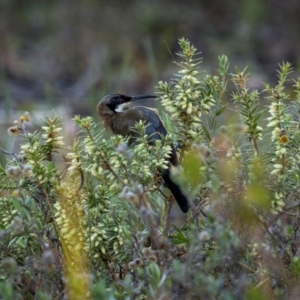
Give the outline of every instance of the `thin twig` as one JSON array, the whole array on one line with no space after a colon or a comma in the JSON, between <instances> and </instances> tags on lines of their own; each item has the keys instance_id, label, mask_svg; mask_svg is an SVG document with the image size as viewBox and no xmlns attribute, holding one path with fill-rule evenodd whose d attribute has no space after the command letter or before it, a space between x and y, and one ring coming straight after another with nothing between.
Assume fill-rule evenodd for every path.
<instances>
[{"instance_id":1,"label":"thin twig","mask_svg":"<svg viewBox=\"0 0 300 300\"><path fill-rule=\"evenodd\" d=\"M11 152L9 152L5 150L0 147L0 151L5 154L8 155L13 156L20 165L22 166L22 165L18 157L15 153Z\"/></svg>"},{"instance_id":2,"label":"thin twig","mask_svg":"<svg viewBox=\"0 0 300 300\"><path fill-rule=\"evenodd\" d=\"M165 231L168 237L169 237L170 223L170 216L171 210L174 202L174 198L172 195L169 199L167 207L166 218Z\"/></svg>"},{"instance_id":3,"label":"thin twig","mask_svg":"<svg viewBox=\"0 0 300 300\"><path fill-rule=\"evenodd\" d=\"M257 139L252 139L253 145L257 154L259 154L258 144L257 143Z\"/></svg>"}]
</instances>

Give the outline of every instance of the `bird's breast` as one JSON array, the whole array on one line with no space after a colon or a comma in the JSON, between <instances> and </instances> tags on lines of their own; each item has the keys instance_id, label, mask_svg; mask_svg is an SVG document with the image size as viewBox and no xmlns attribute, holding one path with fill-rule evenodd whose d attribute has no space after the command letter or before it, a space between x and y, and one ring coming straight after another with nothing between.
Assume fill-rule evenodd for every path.
<instances>
[{"instance_id":1,"label":"bird's breast","mask_svg":"<svg viewBox=\"0 0 300 300\"><path fill-rule=\"evenodd\" d=\"M127 110L116 114L114 121L111 126L113 133L122 135L123 136L127 136L131 134L132 130L131 128L135 125L135 123L141 121L139 120L143 120L143 116L141 112L139 110L133 109L129 109Z\"/></svg>"}]
</instances>

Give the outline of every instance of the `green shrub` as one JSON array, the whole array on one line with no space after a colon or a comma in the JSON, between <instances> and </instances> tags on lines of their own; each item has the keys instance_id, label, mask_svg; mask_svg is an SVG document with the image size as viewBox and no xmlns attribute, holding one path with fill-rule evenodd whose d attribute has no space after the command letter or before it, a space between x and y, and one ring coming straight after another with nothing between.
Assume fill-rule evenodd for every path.
<instances>
[{"instance_id":1,"label":"green shrub","mask_svg":"<svg viewBox=\"0 0 300 300\"><path fill-rule=\"evenodd\" d=\"M23 136L20 153L16 154L0 149L8 158L7 165L0 169L1 190L0 207L0 299L61 299L66 295L71 299L295 299L300 295L298 284L300 274L299 253L300 232L299 213L300 174L299 159L300 135L298 117L300 106L300 79L294 82L293 93L286 93L285 85L292 68L289 63L281 63L278 72L278 83L274 88L265 84L265 101L258 91L247 89L248 75L245 70L228 75L229 63L225 55L219 56L219 68L215 76L201 70L201 60L195 48L186 39L180 39L179 61L175 62L180 69L170 82L159 82L157 89L164 110L161 114L169 133L163 142L157 142L155 147L148 145L145 133L146 124L137 122L135 130L141 134L135 146L127 146L127 139L120 136L105 138L98 122L89 117L75 116L74 121L79 128L73 147L64 146L60 120L53 116L45 118L43 127L35 132L28 132L26 126L29 116L25 114L7 130L9 134ZM169 214L174 200L162 186L158 170L166 167L171 141L176 144L182 167L171 167L171 174L191 198L191 208L182 227L175 226ZM225 103L229 78L234 84L231 90L231 102ZM268 104L268 111L263 109L264 102Z\"/></svg>"}]
</instances>

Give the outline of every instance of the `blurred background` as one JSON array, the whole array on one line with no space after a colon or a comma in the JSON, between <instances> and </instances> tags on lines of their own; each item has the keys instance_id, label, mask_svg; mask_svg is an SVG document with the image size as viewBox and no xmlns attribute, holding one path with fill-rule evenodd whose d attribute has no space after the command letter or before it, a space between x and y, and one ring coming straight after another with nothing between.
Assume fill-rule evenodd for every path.
<instances>
[{"instance_id":1,"label":"blurred background","mask_svg":"<svg viewBox=\"0 0 300 300\"><path fill-rule=\"evenodd\" d=\"M74 114L89 115L96 116L96 105L105 94L114 93L137 94L154 92L158 80L169 80L177 68L172 62L172 57L178 50L178 38L184 37L189 39L201 53L204 61L202 68L214 73L217 67L218 55L225 53L229 58L231 72L235 66L242 68L248 65L251 75L250 88L263 89L261 82L276 83L276 67L283 61L290 61L294 67L294 77L298 76L300 44L300 4L299 0L226 0L192 0L188 1L172 0L129 0L125 1L109 0L55 0L49 1L31 0L0 1L0 123L10 123L22 112L27 111L38 115L53 111L63 115L65 121L70 120Z\"/></svg>"}]
</instances>

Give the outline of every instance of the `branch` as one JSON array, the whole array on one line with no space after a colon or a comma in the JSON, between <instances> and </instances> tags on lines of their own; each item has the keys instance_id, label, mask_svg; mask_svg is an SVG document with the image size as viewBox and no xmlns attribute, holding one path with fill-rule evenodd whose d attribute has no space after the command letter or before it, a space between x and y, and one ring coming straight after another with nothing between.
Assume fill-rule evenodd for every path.
<instances>
[{"instance_id":1,"label":"branch","mask_svg":"<svg viewBox=\"0 0 300 300\"><path fill-rule=\"evenodd\" d=\"M15 153L11 152L9 152L5 150L0 147L0 151L5 154L11 156L15 158L15 159L22 168L22 164L19 159L19 158Z\"/></svg>"}]
</instances>

